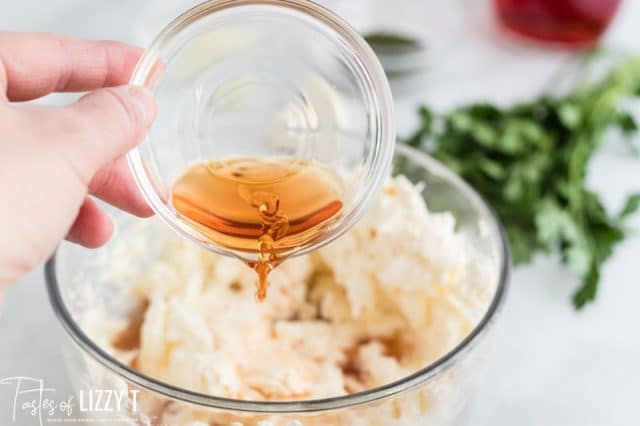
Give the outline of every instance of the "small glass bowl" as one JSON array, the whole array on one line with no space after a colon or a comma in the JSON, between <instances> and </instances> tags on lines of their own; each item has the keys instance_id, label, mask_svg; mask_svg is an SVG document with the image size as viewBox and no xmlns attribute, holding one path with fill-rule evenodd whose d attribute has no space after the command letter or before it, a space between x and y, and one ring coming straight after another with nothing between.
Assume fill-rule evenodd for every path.
<instances>
[{"instance_id":1,"label":"small glass bowl","mask_svg":"<svg viewBox=\"0 0 640 426\"><path fill-rule=\"evenodd\" d=\"M131 85L143 86L154 92L158 103L158 116L144 141L129 154L129 163L138 186L153 210L179 234L217 253L235 256L247 261L256 261L256 253L228 249L215 244L179 214L170 203L169 188L188 167L198 162L234 157L290 157L307 159L333 170L347 182L341 212L323 224L323 230L314 240L293 248L282 257L307 253L338 237L355 223L366 209L388 173L395 143L395 132L391 93L382 67L367 43L341 19L322 7L305 0L216 0L203 3L179 16L158 35L141 59L131 79Z\"/></svg>"},{"instance_id":2,"label":"small glass bowl","mask_svg":"<svg viewBox=\"0 0 640 426\"><path fill-rule=\"evenodd\" d=\"M249 401L217 397L178 387L145 375L120 362L107 351L105 344L95 333L107 325L95 321L96 310L106 310L110 319L126 319L135 308L130 292L130 283L107 273L118 266L140 270L147 262L153 261L154 233L140 234L139 219L114 210L118 231L111 242L97 254L69 243L63 243L46 266L47 287L53 309L68 334L77 345L66 345L70 375L77 389L115 389L126 393L137 392L138 400L153 401L153 407L169 410L176 406L193 410L193 418L183 420L183 424L195 425L218 424L229 426L353 426L466 425L469 405L476 390L477 375L481 372L489 351L490 335L505 297L509 276L509 255L506 241L496 218L481 198L462 180L442 165L415 149L400 145L396 151L394 162L411 182L422 182L426 186L422 194L431 211L449 211L455 217L457 230L465 234L475 249L489 257L496 270L496 282L490 284L494 291L484 313L467 336L448 352L422 369L386 385L359 393L319 400L272 402ZM162 414L153 409L129 404L119 416L133 418L132 424L162 424ZM125 254L118 250L118 241L138 240L140 249L135 255Z\"/></svg>"}]
</instances>

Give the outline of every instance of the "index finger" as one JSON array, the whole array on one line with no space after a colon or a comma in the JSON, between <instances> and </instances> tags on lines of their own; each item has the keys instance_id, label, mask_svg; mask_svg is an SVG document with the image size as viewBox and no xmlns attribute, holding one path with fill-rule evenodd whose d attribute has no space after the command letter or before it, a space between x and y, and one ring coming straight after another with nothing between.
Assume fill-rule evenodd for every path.
<instances>
[{"instance_id":1,"label":"index finger","mask_svg":"<svg viewBox=\"0 0 640 426\"><path fill-rule=\"evenodd\" d=\"M136 64L142 53L142 49L115 41L85 41L52 34L40 33L0 33L0 89L5 92L9 101L22 101L34 99L55 92L87 91L103 87L117 86L127 83Z\"/></svg>"}]
</instances>

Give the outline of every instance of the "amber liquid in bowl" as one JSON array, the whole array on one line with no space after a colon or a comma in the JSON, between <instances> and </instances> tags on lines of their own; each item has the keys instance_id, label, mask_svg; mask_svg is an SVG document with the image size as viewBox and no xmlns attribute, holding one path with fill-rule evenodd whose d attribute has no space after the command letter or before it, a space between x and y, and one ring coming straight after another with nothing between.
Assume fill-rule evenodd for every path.
<instances>
[{"instance_id":1,"label":"amber liquid in bowl","mask_svg":"<svg viewBox=\"0 0 640 426\"><path fill-rule=\"evenodd\" d=\"M175 209L214 244L236 251L257 254L257 260L246 263L256 271L258 277L257 298L262 301L266 296L269 272L285 259L288 253L315 240L326 230L327 223L342 211L343 184L333 171L309 160L289 158L252 158L248 157L204 162L192 166L173 184L171 202Z\"/></svg>"}]
</instances>

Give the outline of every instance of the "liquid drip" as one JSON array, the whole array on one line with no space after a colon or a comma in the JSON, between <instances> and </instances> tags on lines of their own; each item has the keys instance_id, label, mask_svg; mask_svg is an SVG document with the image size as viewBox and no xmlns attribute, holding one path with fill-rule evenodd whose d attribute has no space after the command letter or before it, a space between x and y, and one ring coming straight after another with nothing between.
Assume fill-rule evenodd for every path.
<instances>
[{"instance_id":1,"label":"liquid drip","mask_svg":"<svg viewBox=\"0 0 640 426\"><path fill-rule=\"evenodd\" d=\"M174 183L170 200L177 211L213 243L236 251L255 254L256 260L246 263L257 272L258 282L256 296L260 301L266 297L269 273L284 260L292 250L309 243L322 235L331 219L339 215L342 208L342 183L332 171L310 161L284 158L269 159L259 158L237 158L196 164Z\"/></svg>"}]
</instances>

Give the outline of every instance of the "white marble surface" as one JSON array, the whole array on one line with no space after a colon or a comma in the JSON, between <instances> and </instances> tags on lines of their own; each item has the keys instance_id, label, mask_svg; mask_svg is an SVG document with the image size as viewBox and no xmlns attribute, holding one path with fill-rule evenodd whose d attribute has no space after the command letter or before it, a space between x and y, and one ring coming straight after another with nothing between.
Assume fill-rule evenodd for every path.
<instances>
[{"instance_id":1,"label":"white marble surface","mask_svg":"<svg viewBox=\"0 0 640 426\"><path fill-rule=\"evenodd\" d=\"M622 244L604 270L601 291L596 303L579 313L570 308L569 297L577 283L553 259L539 258L533 265L514 271L507 303L497 324L489 366L483 374L473 409L472 424L484 426L540 425L583 426L623 426L640 424L640 414L637 407L640 375L640 290L639 269L640 239L636 236ZM566 53L535 51L508 43L498 43L482 31L481 26L462 21L462 27L449 41L452 53L444 58L444 66L435 67L428 81L408 98L397 100L399 129L410 129L414 121L414 104L422 100L442 108L475 98L503 102L525 98L539 91L551 75L567 58ZM45 294L43 274L40 267L9 290L0 315L0 377L23 376L40 377L64 394L70 393L62 357L64 333L54 317ZM52 31L80 37L134 40L142 2L119 0L22 0L18 2L5 1L0 10L0 30ZM640 160L629 158L619 144L611 143L599 153L590 172L590 184L602 193L609 208L618 209L626 192L640 188ZM610 43L640 50L638 27L640 20L640 1L627 0L608 38ZM13 395L0 385L0 424L8 424ZM465 5L484 3L459 0ZM634 224L640 227L640 218L635 217Z\"/></svg>"}]
</instances>

